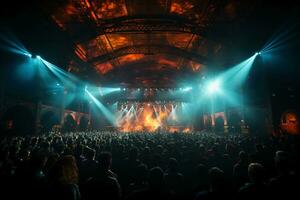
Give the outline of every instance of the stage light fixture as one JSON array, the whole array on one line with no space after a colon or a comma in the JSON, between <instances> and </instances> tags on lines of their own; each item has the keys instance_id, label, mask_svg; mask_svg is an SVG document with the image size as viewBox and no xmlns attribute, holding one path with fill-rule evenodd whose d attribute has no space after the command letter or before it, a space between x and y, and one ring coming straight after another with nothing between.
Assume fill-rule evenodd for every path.
<instances>
[{"instance_id":1,"label":"stage light fixture","mask_svg":"<svg viewBox=\"0 0 300 200\"><path fill-rule=\"evenodd\" d=\"M184 90L182 91L186 92L192 90L192 87L187 87L182 89Z\"/></svg>"},{"instance_id":2,"label":"stage light fixture","mask_svg":"<svg viewBox=\"0 0 300 200\"><path fill-rule=\"evenodd\" d=\"M209 94L217 93L220 89L220 81L217 79L218 80L214 80L208 83L207 90Z\"/></svg>"},{"instance_id":3,"label":"stage light fixture","mask_svg":"<svg viewBox=\"0 0 300 200\"><path fill-rule=\"evenodd\" d=\"M33 57L33 55L29 53L25 53L25 55L31 58Z\"/></svg>"},{"instance_id":4,"label":"stage light fixture","mask_svg":"<svg viewBox=\"0 0 300 200\"><path fill-rule=\"evenodd\" d=\"M36 57L37 59L41 59L41 58L38 54Z\"/></svg>"},{"instance_id":5,"label":"stage light fixture","mask_svg":"<svg viewBox=\"0 0 300 200\"><path fill-rule=\"evenodd\" d=\"M254 55L256 56L261 55L261 54L260 50L258 53L257 51Z\"/></svg>"}]
</instances>

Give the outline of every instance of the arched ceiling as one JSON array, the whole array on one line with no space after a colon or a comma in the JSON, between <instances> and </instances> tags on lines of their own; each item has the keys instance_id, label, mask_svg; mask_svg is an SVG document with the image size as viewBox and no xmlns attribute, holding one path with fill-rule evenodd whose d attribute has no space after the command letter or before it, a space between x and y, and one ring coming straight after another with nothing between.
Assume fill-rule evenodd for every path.
<instances>
[{"instance_id":1,"label":"arched ceiling","mask_svg":"<svg viewBox=\"0 0 300 200\"><path fill-rule=\"evenodd\" d=\"M74 52L81 61L87 64L97 72L100 80L114 80L120 83L147 85L155 85L160 86L172 82L171 79L177 79L172 74L184 73L197 74L202 72L214 56L218 55L225 47L216 40L210 37L210 29L221 20L231 20L235 18L240 4L234 0L122 0L52 0L47 3L47 12L56 25L72 39L74 46ZM167 73L165 69L173 71L173 73Z\"/></svg>"}]
</instances>

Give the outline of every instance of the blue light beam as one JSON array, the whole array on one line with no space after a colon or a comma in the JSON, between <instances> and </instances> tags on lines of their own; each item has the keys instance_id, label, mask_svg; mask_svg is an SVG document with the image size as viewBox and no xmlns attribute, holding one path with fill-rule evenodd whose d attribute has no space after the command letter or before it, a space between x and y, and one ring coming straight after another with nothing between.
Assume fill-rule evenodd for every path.
<instances>
[{"instance_id":1,"label":"blue light beam","mask_svg":"<svg viewBox=\"0 0 300 200\"><path fill-rule=\"evenodd\" d=\"M88 95L100 110L104 115L109 122L113 125L115 125L115 118L113 114L97 99L86 89L86 92Z\"/></svg>"}]
</instances>

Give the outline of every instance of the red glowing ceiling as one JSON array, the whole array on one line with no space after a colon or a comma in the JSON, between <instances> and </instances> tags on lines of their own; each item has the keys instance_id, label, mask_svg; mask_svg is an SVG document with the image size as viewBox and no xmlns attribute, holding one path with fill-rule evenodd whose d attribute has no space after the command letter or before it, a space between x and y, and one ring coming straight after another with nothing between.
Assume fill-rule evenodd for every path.
<instances>
[{"instance_id":1,"label":"red glowing ceiling","mask_svg":"<svg viewBox=\"0 0 300 200\"><path fill-rule=\"evenodd\" d=\"M206 0L201 1L197 0L148 0L146 1L136 0L69 0L63 4L59 3L55 4L51 17L61 29L69 34L74 43L74 52L78 58L92 66L102 77L109 73L114 73L116 69L120 70L124 66L136 63L144 63L146 62L157 63L152 65L152 70L159 72L163 68L178 70L185 68L192 72L198 72L203 70L208 61L200 59L210 57L218 52L222 46L216 42L212 41L201 32L211 25L217 18L217 12L224 12L231 18L235 13L235 1L222 5L219 0L212 1ZM140 66L139 70L143 70L143 66ZM169 77L161 79L169 80ZM128 66L126 69L131 70Z\"/></svg>"}]
</instances>

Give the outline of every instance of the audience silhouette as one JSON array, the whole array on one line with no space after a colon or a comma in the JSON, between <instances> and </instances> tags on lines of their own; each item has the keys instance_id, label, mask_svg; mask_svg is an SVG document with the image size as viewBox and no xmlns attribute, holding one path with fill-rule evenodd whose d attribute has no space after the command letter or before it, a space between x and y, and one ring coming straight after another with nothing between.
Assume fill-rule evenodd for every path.
<instances>
[{"instance_id":1,"label":"audience silhouette","mask_svg":"<svg viewBox=\"0 0 300 200\"><path fill-rule=\"evenodd\" d=\"M0 193L2 199L68 199L73 200L112 199L125 199L129 200L142 199L249 199L260 199L264 198L283 199L289 196L294 197L298 195L297 188L299 184L298 172L299 150L299 140L298 136L269 137L269 136L254 137L250 135L216 135L210 132L196 132L188 134L180 133L125 133L102 131L91 131L89 132L72 132L64 134L51 133L47 135L33 136L19 136L2 138L0 142Z\"/></svg>"}]
</instances>

